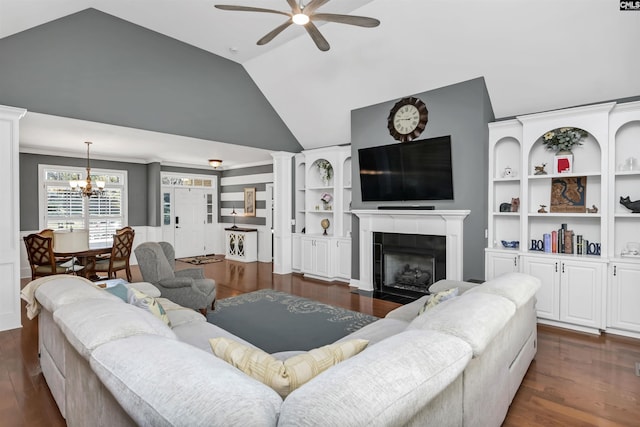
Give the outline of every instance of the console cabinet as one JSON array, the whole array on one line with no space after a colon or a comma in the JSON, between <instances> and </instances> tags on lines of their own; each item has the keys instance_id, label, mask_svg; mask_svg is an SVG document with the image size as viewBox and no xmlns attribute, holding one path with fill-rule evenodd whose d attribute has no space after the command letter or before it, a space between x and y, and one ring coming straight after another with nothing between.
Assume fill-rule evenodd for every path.
<instances>
[{"instance_id":1,"label":"console cabinet","mask_svg":"<svg viewBox=\"0 0 640 427\"><path fill-rule=\"evenodd\" d=\"M243 262L253 262L257 261L257 241L258 229L241 228L235 228L231 227L225 229L226 237L226 259Z\"/></svg>"},{"instance_id":2,"label":"console cabinet","mask_svg":"<svg viewBox=\"0 0 640 427\"><path fill-rule=\"evenodd\" d=\"M326 280L350 279L351 243L351 146L336 146L304 151L295 156L295 184L294 188L295 226L292 266L295 271L299 271L310 277ZM325 231L323 224L328 226Z\"/></svg>"},{"instance_id":3,"label":"console cabinet","mask_svg":"<svg viewBox=\"0 0 640 427\"><path fill-rule=\"evenodd\" d=\"M629 250L640 240L640 213L634 213L620 202L622 197L628 197L632 202L640 199L640 102L620 103L611 102L587 106L521 116L489 125L488 227L488 241L485 253L486 280L510 271L522 271L541 278L543 283L538 295L538 315L541 321L556 322L561 326L598 333L602 330L640 337L640 324L630 313L629 301L639 298L633 280L637 280L635 267L640 267L640 256ZM546 132L563 127L576 127L588 132L581 145L573 148L572 170L568 173L554 173L554 153L545 149L543 141ZM551 184L554 178L584 177L584 212L550 212ZM563 254L540 251L544 235L560 228L562 224L591 244L589 254ZM516 249L503 247L503 242L518 241L520 246ZM518 209L508 208L517 199Z\"/></svg>"}]
</instances>

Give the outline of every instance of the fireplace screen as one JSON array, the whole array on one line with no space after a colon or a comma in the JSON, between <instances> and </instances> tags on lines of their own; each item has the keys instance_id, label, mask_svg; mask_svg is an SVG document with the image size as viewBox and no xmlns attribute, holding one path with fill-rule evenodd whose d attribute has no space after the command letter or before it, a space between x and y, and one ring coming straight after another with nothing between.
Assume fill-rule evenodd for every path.
<instances>
[{"instance_id":1,"label":"fireplace screen","mask_svg":"<svg viewBox=\"0 0 640 427\"><path fill-rule=\"evenodd\" d=\"M435 263L435 257L425 254L386 252L384 255L384 278L383 285L387 287L406 290L428 294L428 288L433 282Z\"/></svg>"}]
</instances>

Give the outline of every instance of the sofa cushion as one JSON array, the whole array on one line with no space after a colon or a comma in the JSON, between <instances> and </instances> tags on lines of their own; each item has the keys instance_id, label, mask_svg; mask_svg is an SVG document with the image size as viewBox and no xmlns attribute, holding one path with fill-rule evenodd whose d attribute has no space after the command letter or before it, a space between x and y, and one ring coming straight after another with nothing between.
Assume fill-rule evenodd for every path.
<instances>
[{"instance_id":1,"label":"sofa cushion","mask_svg":"<svg viewBox=\"0 0 640 427\"><path fill-rule=\"evenodd\" d=\"M412 330L401 333L384 340L353 357L333 367L291 393L282 405L279 426L392 426L409 425L414 415L459 377L471 359L472 352L470 346L458 338L433 331ZM461 388L456 395L450 397L458 400L461 411Z\"/></svg>"},{"instance_id":2,"label":"sofa cushion","mask_svg":"<svg viewBox=\"0 0 640 427\"><path fill-rule=\"evenodd\" d=\"M409 323L403 320L382 318L355 331L336 341L337 342L341 342L356 339L363 339L369 341L369 347L374 344L379 342L389 337L397 334L405 330Z\"/></svg>"},{"instance_id":3,"label":"sofa cushion","mask_svg":"<svg viewBox=\"0 0 640 427\"><path fill-rule=\"evenodd\" d=\"M35 296L40 304L52 313L62 306L87 299L95 299L100 298L113 300L115 297L94 286L92 282L79 276L65 275L43 277L37 280L42 282L35 292Z\"/></svg>"},{"instance_id":4,"label":"sofa cushion","mask_svg":"<svg viewBox=\"0 0 640 427\"><path fill-rule=\"evenodd\" d=\"M123 408L139 426L276 426L282 400L273 390L243 374L235 368L210 354L184 343L159 336L137 335L103 344L93 352L90 359L92 369Z\"/></svg>"},{"instance_id":5,"label":"sofa cushion","mask_svg":"<svg viewBox=\"0 0 640 427\"><path fill-rule=\"evenodd\" d=\"M502 275L469 290L470 293L475 292L489 293L493 294L500 295L510 300L519 308L525 304L534 296L541 285L538 278L526 274L514 272Z\"/></svg>"},{"instance_id":6,"label":"sofa cushion","mask_svg":"<svg viewBox=\"0 0 640 427\"><path fill-rule=\"evenodd\" d=\"M236 341L251 347L255 347L252 344L217 326L207 322L191 322L173 327L173 331L180 341L187 343L213 355L209 339L216 337L225 337Z\"/></svg>"},{"instance_id":7,"label":"sofa cushion","mask_svg":"<svg viewBox=\"0 0 640 427\"><path fill-rule=\"evenodd\" d=\"M133 288L129 288L127 294L128 302L137 307L147 311L162 321L168 326L171 327L171 323L167 314L163 307L156 299L145 294Z\"/></svg>"},{"instance_id":8,"label":"sofa cushion","mask_svg":"<svg viewBox=\"0 0 640 427\"><path fill-rule=\"evenodd\" d=\"M414 319L406 330L419 329L437 331L458 337L466 342L472 347L475 358L480 356L486 347L505 325L514 314L516 309L515 304L503 297L496 295L477 292L473 293L466 292L462 295L444 302Z\"/></svg>"},{"instance_id":9,"label":"sofa cushion","mask_svg":"<svg viewBox=\"0 0 640 427\"><path fill-rule=\"evenodd\" d=\"M209 340L214 354L242 371L246 374L271 387L284 398L291 392L319 374L336 364L362 351L367 345L369 341L356 339L328 345L294 356L284 361L279 360L260 349L249 347L226 338L220 337Z\"/></svg>"},{"instance_id":10,"label":"sofa cushion","mask_svg":"<svg viewBox=\"0 0 640 427\"><path fill-rule=\"evenodd\" d=\"M440 291L436 293L430 295L428 299L420 309L416 315L421 315L427 310L432 308L445 301L458 296L459 292L459 288L455 287L450 289Z\"/></svg>"},{"instance_id":11,"label":"sofa cushion","mask_svg":"<svg viewBox=\"0 0 640 427\"><path fill-rule=\"evenodd\" d=\"M83 356L87 359L94 349L108 342L133 335L144 334L153 334L175 339L176 336L169 327L156 317L130 304L125 304L114 296L115 300L95 299L90 299L66 305L55 311L53 317L71 345ZM103 294L110 295L105 292L98 291Z\"/></svg>"}]
</instances>

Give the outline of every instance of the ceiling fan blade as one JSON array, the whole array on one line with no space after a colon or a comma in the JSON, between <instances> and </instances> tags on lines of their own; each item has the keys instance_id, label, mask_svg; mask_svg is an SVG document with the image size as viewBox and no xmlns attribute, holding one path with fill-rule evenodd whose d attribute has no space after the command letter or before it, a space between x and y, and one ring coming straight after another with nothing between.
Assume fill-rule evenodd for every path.
<instances>
[{"instance_id":1,"label":"ceiling fan blade","mask_svg":"<svg viewBox=\"0 0 640 427\"><path fill-rule=\"evenodd\" d=\"M214 7L222 10L233 11L261 12L279 14L291 17L291 14L287 12L279 11L271 9L260 8L244 6L230 5L214 5Z\"/></svg>"},{"instance_id":2,"label":"ceiling fan blade","mask_svg":"<svg viewBox=\"0 0 640 427\"><path fill-rule=\"evenodd\" d=\"M315 25L311 22L305 24L304 27L318 48L322 51L327 51L330 49L330 45Z\"/></svg>"},{"instance_id":3,"label":"ceiling fan blade","mask_svg":"<svg viewBox=\"0 0 640 427\"><path fill-rule=\"evenodd\" d=\"M289 20L288 21L281 25L277 27L259 40L258 39L257 45L264 45L272 40L285 29L291 25L293 21Z\"/></svg>"},{"instance_id":4,"label":"ceiling fan blade","mask_svg":"<svg viewBox=\"0 0 640 427\"><path fill-rule=\"evenodd\" d=\"M287 0L288 3L292 10L293 15L294 14L298 14L301 13L301 10L299 5L297 1L295 0Z\"/></svg>"},{"instance_id":5,"label":"ceiling fan blade","mask_svg":"<svg viewBox=\"0 0 640 427\"><path fill-rule=\"evenodd\" d=\"M311 15L311 19L315 21L321 21L332 22L370 28L376 27L380 24L379 20L373 18L358 16L337 14L321 13Z\"/></svg>"},{"instance_id":6,"label":"ceiling fan blade","mask_svg":"<svg viewBox=\"0 0 640 427\"><path fill-rule=\"evenodd\" d=\"M308 15L309 16L316 10L320 7L327 3L330 0L312 0L309 4L304 7L304 13Z\"/></svg>"}]
</instances>

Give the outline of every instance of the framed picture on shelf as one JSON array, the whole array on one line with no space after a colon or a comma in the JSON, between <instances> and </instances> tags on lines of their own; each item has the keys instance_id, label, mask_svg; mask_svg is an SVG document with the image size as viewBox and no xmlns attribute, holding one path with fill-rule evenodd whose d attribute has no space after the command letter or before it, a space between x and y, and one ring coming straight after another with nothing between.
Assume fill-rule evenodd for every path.
<instances>
[{"instance_id":1,"label":"framed picture on shelf","mask_svg":"<svg viewBox=\"0 0 640 427\"><path fill-rule=\"evenodd\" d=\"M587 177L557 177L552 179L551 184L551 190L550 213L586 213L585 201L586 197L586 189Z\"/></svg>"},{"instance_id":2,"label":"framed picture on shelf","mask_svg":"<svg viewBox=\"0 0 640 427\"><path fill-rule=\"evenodd\" d=\"M571 173L573 164L573 154L567 154L565 155L556 155L554 158L554 173L558 174L565 173Z\"/></svg>"},{"instance_id":3,"label":"framed picture on shelf","mask_svg":"<svg viewBox=\"0 0 640 427\"><path fill-rule=\"evenodd\" d=\"M244 188L244 216L256 216L256 188Z\"/></svg>"}]
</instances>

